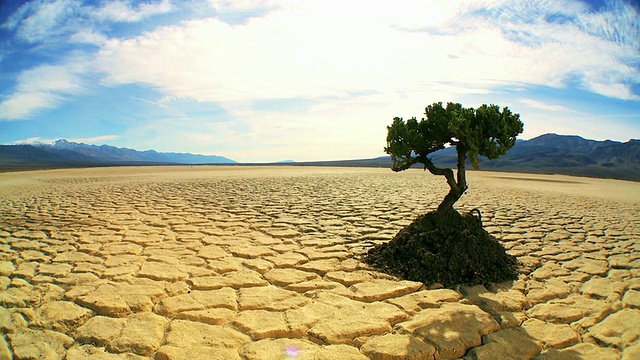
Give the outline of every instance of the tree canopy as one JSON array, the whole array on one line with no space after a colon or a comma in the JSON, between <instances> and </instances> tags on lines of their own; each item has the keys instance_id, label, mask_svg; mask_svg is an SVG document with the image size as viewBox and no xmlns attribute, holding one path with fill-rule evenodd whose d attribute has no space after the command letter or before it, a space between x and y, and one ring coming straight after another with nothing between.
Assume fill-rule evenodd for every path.
<instances>
[{"instance_id":1,"label":"tree canopy","mask_svg":"<svg viewBox=\"0 0 640 360\"><path fill-rule=\"evenodd\" d=\"M524 125L519 118L519 114L513 114L507 106L502 109L496 105L483 105L476 109L463 107L460 103L448 103L445 107L439 102L428 106L425 110L426 117L419 121L414 117L405 121L397 116L388 128L386 153L390 154L393 162L392 170L397 171L405 170L417 163L423 164L432 174L445 176L451 189L437 210L447 212L467 189L465 170L467 156L475 169L479 169L479 155L491 159L495 159L505 154L515 144L516 138L523 130ZM452 169L437 168L428 156L432 153L445 148L447 146L455 146L457 154L457 176L455 179Z\"/></svg>"}]
</instances>

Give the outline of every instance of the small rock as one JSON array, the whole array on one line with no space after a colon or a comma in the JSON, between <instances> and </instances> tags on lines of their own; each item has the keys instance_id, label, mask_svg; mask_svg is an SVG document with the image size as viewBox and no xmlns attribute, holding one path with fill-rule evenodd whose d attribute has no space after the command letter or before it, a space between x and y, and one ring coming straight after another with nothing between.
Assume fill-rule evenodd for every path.
<instances>
[{"instance_id":1,"label":"small rock","mask_svg":"<svg viewBox=\"0 0 640 360\"><path fill-rule=\"evenodd\" d=\"M16 324L13 319L12 313L7 309L0 306L0 333L5 334L15 332L19 328L19 324Z\"/></svg>"},{"instance_id":2,"label":"small rock","mask_svg":"<svg viewBox=\"0 0 640 360\"><path fill-rule=\"evenodd\" d=\"M315 300L329 306L324 314L318 314L319 318L316 323L308 330L308 334L319 341L329 344L346 344L353 345L355 338L364 336L379 335L391 331L392 324L407 319L408 315L393 305L379 302L364 303L331 293L319 293ZM317 308L314 304L307 305L311 308Z\"/></svg>"},{"instance_id":3,"label":"small rock","mask_svg":"<svg viewBox=\"0 0 640 360\"><path fill-rule=\"evenodd\" d=\"M460 289L468 303L479 306L483 310L493 314L505 312L516 312L521 311L529 305L529 301L522 292L515 290L511 290L491 292L481 285L471 286L464 286Z\"/></svg>"},{"instance_id":4,"label":"small rock","mask_svg":"<svg viewBox=\"0 0 640 360\"><path fill-rule=\"evenodd\" d=\"M71 302L65 301L54 301L41 306L38 310L44 324L47 324L54 329L62 332L69 333L82 324L93 315L92 311L88 309Z\"/></svg>"},{"instance_id":5,"label":"small rock","mask_svg":"<svg viewBox=\"0 0 640 360\"><path fill-rule=\"evenodd\" d=\"M423 287L421 282L379 279L375 279L369 281L357 283L348 288L353 292L353 299L355 300L369 302L380 301L400 296L414 292Z\"/></svg>"},{"instance_id":6,"label":"small rock","mask_svg":"<svg viewBox=\"0 0 640 360\"><path fill-rule=\"evenodd\" d=\"M605 275L609 270L609 266L607 260L596 260L583 257L580 257L564 263L562 266L568 269L573 271L577 270L583 273L594 275Z\"/></svg>"},{"instance_id":7,"label":"small rock","mask_svg":"<svg viewBox=\"0 0 640 360\"><path fill-rule=\"evenodd\" d=\"M231 256L231 255L220 247L215 245L208 245L199 249L198 253L198 257L208 260L218 259Z\"/></svg>"},{"instance_id":8,"label":"small rock","mask_svg":"<svg viewBox=\"0 0 640 360\"><path fill-rule=\"evenodd\" d=\"M625 307L631 308L640 309L640 291L636 290L628 290L625 294L622 300Z\"/></svg>"},{"instance_id":9,"label":"small rock","mask_svg":"<svg viewBox=\"0 0 640 360\"><path fill-rule=\"evenodd\" d=\"M94 344L98 346L105 346L111 343L118 337L125 322L125 318L114 318L102 316L95 316L86 321L83 325L76 329L76 336L75 334L76 341L81 344Z\"/></svg>"},{"instance_id":10,"label":"small rock","mask_svg":"<svg viewBox=\"0 0 640 360\"><path fill-rule=\"evenodd\" d=\"M640 310L626 308L608 316L602 321L588 329L588 334L594 338L600 343L606 344L621 350L628 346L635 341L640 338L640 327L637 325L640 324Z\"/></svg>"},{"instance_id":11,"label":"small rock","mask_svg":"<svg viewBox=\"0 0 640 360\"><path fill-rule=\"evenodd\" d=\"M333 271L340 268L341 264L339 259L331 259L316 260L310 261L299 266L300 269L303 270L313 272L320 275L324 275L328 272Z\"/></svg>"},{"instance_id":12,"label":"small rock","mask_svg":"<svg viewBox=\"0 0 640 360\"><path fill-rule=\"evenodd\" d=\"M624 349L622 356L622 360L629 360L640 359L640 342L636 342L635 344L628 347Z\"/></svg>"},{"instance_id":13,"label":"small rock","mask_svg":"<svg viewBox=\"0 0 640 360\"><path fill-rule=\"evenodd\" d=\"M219 289L224 287L228 287L236 289L241 288L261 286L265 286L269 284L258 272L249 270L239 270L241 271L231 270L220 276L196 277L189 280L192 284L192 289L197 290L210 290Z\"/></svg>"},{"instance_id":14,"label":"small rock","mask_svg":"<svg viewBox=\"0 0 640 360\"><path fill-rule=\"evenodd\" d=\"M584 294L600 299L605 299L609 298L613 294L617 294L620 296L624 292L625 286L623 282L611 280L611 279L599 277L594 277L585 283L580 287L580 291Z\"/></svg>"},{"instance_id":15,"label":"small rock","mask_svg":"<svg viewBox=\"0 0 640 360\"><path fill-rule=\"evenodd\" d=\"M454 359L463 356L469 348L481 345L483 336L500 329L499 325L490 315L474 305L468 305L456 303L444 303L440 308L423 310L414 315L410 320L396 325L395 330L400 333L411 334L421 339L426 343L434 345L437 350L437 356L443 359Z\"/></svg>"},{"instance_id":16,"label":"small rock","mask_svg":"<svg viewBox=\"0 0 640 360\"><path fill-rule=\"evenodd\" d=\"M548 303L543 303L536 305L527 311L527 313L530 317L539 319L545 321L556 323L561 323L568 324L584 317L584 313L580 308L568 306L566 303L554 302L550 302Z\"/></svg>"},{"instance_id":17,"label":"small rock","mask_svg":"<svg viewBox=\"0 0 640 360\"><path fill-rule=\"evenodd\" d=\"M265 273L264 278L274 285L284 287L291 284L299 283L314 279L318 279L319 277L317 274L310 272L303 271L295 269L287 268L276 268L272 269Z\"/></svg>"},{"instance_id":18,"label":"small rock","mask_svg":"<svg viewBox=\"0 0 640 360\"><path fill-rule=\"evenodd\" d=\"M107 283L99 286L93 290L89 290L90 288L79 286L81 291L77 294L76 302L81 305L89 308L100 315L120 317L128 316L134 312L150 311L154 303L166 294L161 285L143 284ZM73 288L64 295L68 298L74 299Z\"/></svg>"},{"instance_id":19,"label":"small rock","mask_svg":"<svg viewBox=\"0 0 640 360\"><path fill-rule=\"evenodd\" d=\"M223 308L214 308L212 309L198 310L186 311L178 313L175 318L178 319L191 320L189 321L199 322L211 325L222 325L227 324L230 320L236 316L236 312L232 310Z\"/></svg>"},{"instance_id":20,"label":"small rock","mask_svg":"<svg viewBox=\"0 0 640 360\"><path fill-rule=\"evenodd\" d=\"M297 309L288 310L285 314L285 319L287 323L290 337L303 337L309 329L320 321L320 320L331 316L335 309L335 307L319 302L315 301Z\"/></svg>"},{"instance_id":21,"label":"small rock","mask_svg":"<svg viewBox=\"0 0 640 360\"><path fill-rule=\"evenodd\" d=\"M6 335L13 351L13 355L14 359L62 359L65 355L67 350L75 341L68 336L58 332L47 330L42 330L22 329L17 332Z\"/></svg>"},{"instance_id":22,"label":"small rock","mask_svg":"<svg viewBox=\"0 0 640 360\"><path fill-rule=\"evenodd\" d=\"M4 359L8 360L12 359L12 352L4 336L0 336L0 359Z\"/></svg>"},{"instance_id":23,"label":"small rock","mask_svg":"<svg viewBox=\"0 0 640 360\"><path fill-rule=\"evenodd\" d=\"M96 347L92 345L85 345L77 346L77 345L70 348L67 352L65 359L68 360L84 360L88 359L103 360L144 360L149 358L129 353L116 354L107 352L104 347Z\"/></svg>"},{"instance_id":24,"label":"small rock","mask_svg":"<svg viewBox=\"0 0 640 360\"><path fill-rule=\"evenodd\" d=\"M242 264L246 267L259 273L263 275L268 271L274 268L274 264L266 260L262 259L247 259L242 261Z\"/></svg>"},{"instance_id":25,"label":"small rock","mask_svg":"<svg viewBox=\"0 0 640 360\"><path fill-rule=\"evenodd\" d=\"M402 296L389 299L385 301L399 307L405 311L410 313L414 313L426 308L437 308L444 302L456 302L461 298L461 294L451 289L436 289L432 290L423 290Z\"/></svg>"},{"instance_id":26,"label":"small rock","mask_svg":"<svg viewBox=\"0 0 640 360\"><path fill-rule=\"evenodd\" d=\"M532 338L520 329L516 328L497 331L487 335L483 339L483 345L471 349L464 358L470 360L512 359L513 360L520 359L527 360L538 354L542 348L541 342Z\"/></svg>"},{"instance_id":27,"label":"small rock","mask_svg":"<svg viewBox=\"0 0 640 360\"><path fill-rule=\"evenodd\" d=\"M549 349L532 359L537 360L552 360L575 359L587 359L610 360L620 360L620 352L612 348L600 347L591 343L585 342L586 343L581 343L562 349Z\"/></svg>"},{"instance_id":28,"label":"small rock","mask_svg":"<svg viewBox=\"0 0 640 360\"><path fill-rule=\"evenodd\" d=\"M549 300L559 298L566 298L572 291L572 287L562 280L557 278L553 278L543 282L533 281L529 282L529 288L527 294L527 298L532 305L548 301Z\"/></svg>"},{"instance_id":29,"label":"small rock","mask_svg":"<svg viewBox=\"0 0 640 360\"><path fill-rule=\"evenodd\" d=\"M563 267L552 261L549 261L545 263L531 274L531 278L539 280L543 280L553 278L560 276L569 275L570 271Z\"/></svg>"},{"instance_id":30,"label":"small rock","mask_svg":"<svg viewBox=\"0 0 640 360\"><path fill-rule=\"evenodd\" d=\"M338 282L346 286L350 286L357 283L371 280L373 277L369 271L358 270L356 271L335 271L326 273L325 277L329 280Z\"/></svg>"},{"instance_id":31,"label":"small rock","mask_svg":"<svg viewBox=\"0 0 640 360\"><path fill-rule=\"evenodd\" d=\"M332 360L369 360L369 358L361 353L356 347L345 345L331 345L324 347L315 354L315 359Z\"/></svg>"},{"instance_id":32,"label":"small rock","mask_svg":"<svg viewBox=\"0 0 640 360\"><path fill-rule=\"evenodd\" d=\"M224 349L227 350L236 349L252 341L249 336L228 327L198 323L186 320L173 320L170 324L163 346L159 349L159 353L174 354L179 354L175 348L181 349L183 354L187 353L203 351L207 349L211 351ZM167 358L176 359L176 357L164 357Z\"/></svg>"},{"instance_id":33,"label":"small rock","mask_svg":"<svg viewBox=\"0 0 640 360\"><path fill-rule=\"evenodd\" d=\"M273 263L275 266L285 268L292 268L299 265L303 264L309 261L308 257L303 254L296 252L292 252L288 251L283 253L272 256L267 256L265 259Z\"/></svg>"},{"instance_id":34,"label":"small rock","mask_svg":"<svg viewBox=\"0 0 640 360\"><path fill-rule=\"evenodd\" d=\"M379 336L373 336L366 340L362 346L361 351L373 360L419 360L432 358L436 351L435 347L424 342L420 339L408 334L390 334Z\"/></svg>"},{"instance_id":35,"label":"small rock","mask_svg":"<svg viewBox=\"0 0 640 360\"><path fill-rule=\"evenodd\" d=\"M113 243L108 243L103 246L101 253L108 255L140 255L144 248L141 246L133 243L119 242Z\"/></svg>"},{"instance_id":36,"label":"small rock","mask_svg":"<svg viewBox=\"0 0 640 360\"><path fill-rule=\"evenodd\" d=\"M73 251L71 252L66 252L60 253L55 256L52 261L57 262L69 264L86 263L102 264L104 261L102 258L95 256L90 255L86 253L77 251Z\"/></svg>"},{"instance_id":37,"label":"small rock","mask_svg":"<svg viewBox=\"0 0 640 360\"><path fill-rule=\"evenodd\" d=\"M15 267L11 261L0 261L0 276L9 276L15 271Z\"/></svg>"},{"instance_id":38,"label":"small rock","mask_svg":"<svg viewBox=\"0 0 640 360\"><path fill-rule=\"evenodd\" d=\"M316 360L315 354L322 348L317 345L305 340L299 339L291 339L282 338L278 339L266 339L250 343L240 348L238 352L243 360L279 360L289 358L299 360Z\"/></svg>"},{"instance_id":39,"label":"small rock","mask_svg":"<svg viewBox=\"0 0 640 360\"><path fill-rule=\"evenodd\" d=\"M142 267L138 273L138 276L148 278L154 280L173 282L184 280L188 278L188 274L179 270L174 266L166 266L168 265L160 262L150 261L144 263Z\"/></svg>"},{"instance_id":40,"label":"small rock","mask_svg":"<svg viewBox=\"0 0 640 360\"><path fill-rule=\"evenodd\" d=\"M259 340L269 338L273 338L286 337L288 330L287 325L281 313L262 310L249 310L245 311L242 311L233 322L236 328L249 335L255 340Z\"/></svg>"},{"instance_id":41,"label":"small rock","mask_svg":"<svg viewBox=\"0 0 640 360\"><path fill-rule=\"evenodd\" d=\"M195 290L190 293L170 297L163 299L154 307L154 311L161 315L171 317L175 316L180 313L185 311L202 310L213 308L220 307L232 310L236 310L237 303L236 292L233 288L226 288L207 291Z\"/></svg>"},{"instance_id":42,"label":"small rock","mask_svg":"<svg viewBox=\"0 0 640 360\"><path fill-rule=\"evenodd\" d=\"M164 331L168 321L166 318L149 312L143 312L134 314L126 318L119 335L109 343L107 345L107 349L112 352L131 352L145 356L151 356L159 347L164 337Z\"/></svg>"},{"instance_id":43,"label":"small rock","mask_svg":"<svg viewBox=\"0 0 640 360\"><path fill-rule=\"evenodd\" d=\"M228 251L235 256L243 258L251 259L256 258L262 258L270 256L277 254L267 246L255 246L239 245L229 246Z\"/></svg>"},{"instance_id":44,"label":"small rock","mask_svg":"<svg viewBox=\"0 0 640 360\"><path fill-rule=\"evenodd\" d=\"M542 342L548 349L549 347L556 348L563 348L577 343L581 340L579 336L569 325L563 324L552 324L536 319L529 319L522 324L522 329L532 338Z\"/></svg>"},{"instance_id":45,"label":"small rock","mask_svg":"<svg viewBox=\"0 0 640 360\"><path fill-rule=\"evenodd\" d=\"M186 348L170 345L163 345L157 352L155 356L155 360L209 360L213 359L228 360L241 360L236 349L233 348L229 349L220 347L204 346L194 346Z\"/></svg>"},{"instance_id":46,"label":"small rock","mask_svg":"<svg viewBox=\"0 0 640 360\"><path fill-rule=\"evenodd\" d=\"M301 293L305 293L311 291L320 291L332 289L336 289L340 288L340 290L336 290L343 294L349 293L346 287L339 283L325 280L323 279L313 279L311 280L302 282L289 285L286 288L289 290L295 291Z\"/></svg>"},{"instance_id":47,"label":"small rock","mask_svg":"<svg viewBox=\"0 0 640 360\"><path fill-rule=\"evenodd\" d=\"M28 307L32 305L40 302L40 295L37 291L33 291L31 287L18 288L14 287L9 287L7 290L0 292L0 306L7 308L19 308Z\"/></svg>"},{"instance_id":48,"label":"small rock","mask_svg":"<svg viewBox=\"0 0 640 360\"><path fill-rule=\"evenodd\" d=\"M69 264L63 263L59 263L47 264L41 263L38 268L38 274L41 275L57 277L63 277L70 273L73 266Z\"/></svg>"},{"instance_id":49,"label":"small rock","mask_svg":"<svg viewBox=\"0 0 640 360\"><path fill-rule=\"evenodd\" d=\"M492 314L494 318L499 323L501 328L504 329L512 328L516 327L520 327L522 323L528 319L527 313L523 312L503 312L501 313Z\"/></svg>"},{"instance_id":50,"label":"small rock","mask_svg":"<svg viewBox=\"0 0 640 360\"><path fill-rule=\"evenodd\" d=\"M292 291L285 290L275 286L270 285L259 287L243 288L238 291L238 306L240 310L257 310L259 309L273 311L284 311L302 306L310 302L310 300Z\"/></svg>"}]
</instances>

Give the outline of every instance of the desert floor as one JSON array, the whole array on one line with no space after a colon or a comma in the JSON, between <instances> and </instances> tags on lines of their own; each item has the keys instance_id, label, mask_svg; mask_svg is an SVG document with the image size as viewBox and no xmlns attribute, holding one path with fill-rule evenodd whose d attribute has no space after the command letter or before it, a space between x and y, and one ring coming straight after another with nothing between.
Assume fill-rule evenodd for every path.
<instances>
[{"instance_id":1,"label":"desert floor","mask_svg":"<svg viewBox=\"0 0 640 360\"><path fill-rule=\"evenodd\" d=\"M32 171L0 174L0 332L0 358L24 359L320 359L505 359L640 359L640 183L561 176L480 172L468 173L469 190L456 206L462 212L479 207L485 225L523 265L521 277L515 282L449 289L396 279L370 269L357 259L374 244L386 241L417 216L436 207L447 191L445 180L416 169L396 174L387 169L290 167L195 167L138 167Z\"/></svg>"}]
</instances>

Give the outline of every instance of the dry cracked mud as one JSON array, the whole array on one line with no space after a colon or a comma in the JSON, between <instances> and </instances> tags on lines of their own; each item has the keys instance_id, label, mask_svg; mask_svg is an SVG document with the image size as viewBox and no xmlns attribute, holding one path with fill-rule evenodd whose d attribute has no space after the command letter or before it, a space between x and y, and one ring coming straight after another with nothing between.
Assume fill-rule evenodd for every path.
<instances>
[{"instance_id":1,"label":"dry cracked mud","mask_svg":"<svg viewBox=\"0 0 640 360\"><path fill-rule=\"evenodd\" d=\"M461 211L480 208L485 225L525 267L519 279L513 282L448 289L394 278L372 270L357 259L373 245L390 240L397 231L419 215L433 209L448 189L439 179L414 169L399 174L383 169L277 167L211 167L199 166L55 170L0 174L0 358L29 359L447 359L552 359L563 358L638 359L640 348L640 183L537 175L469 172L470 191L457 205Z\"/></svg>"}]
</instances>

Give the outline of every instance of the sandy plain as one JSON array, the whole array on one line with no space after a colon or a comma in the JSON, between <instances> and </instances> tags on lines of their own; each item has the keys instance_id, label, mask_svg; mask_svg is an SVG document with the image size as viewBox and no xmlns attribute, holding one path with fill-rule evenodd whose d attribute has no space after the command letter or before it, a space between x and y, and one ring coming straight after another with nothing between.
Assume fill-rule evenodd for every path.
<instances>
[{"instance_id":1,"label":"sandy plain","mask_svg":"<svg viewBox=\"0 0 640 360\"><path fill-rule=\"evenodd\" d=\"M524 266L518 281L452 289L396 279L372 270L357 259L376 243L388 241L400 228L437 205L447 191L444 180L415 169L396 174L387 169L291 167L136 167L36 171L0 173L0 359L255 359L605 359L640 359L640 183L551 175L469 172L469 190L456 206L461 212L479 207L485 225Z\"/></svg>"}]
</instances>

